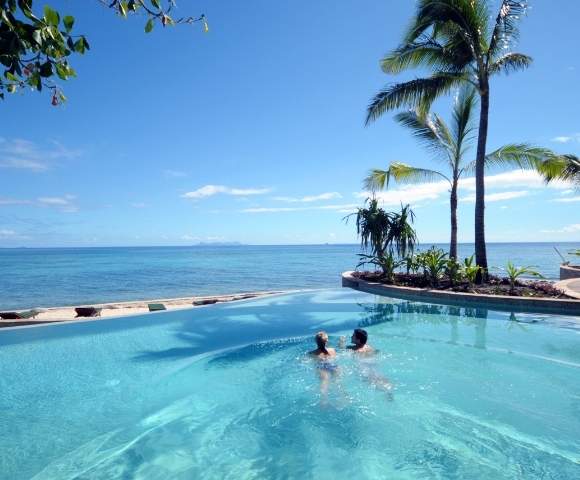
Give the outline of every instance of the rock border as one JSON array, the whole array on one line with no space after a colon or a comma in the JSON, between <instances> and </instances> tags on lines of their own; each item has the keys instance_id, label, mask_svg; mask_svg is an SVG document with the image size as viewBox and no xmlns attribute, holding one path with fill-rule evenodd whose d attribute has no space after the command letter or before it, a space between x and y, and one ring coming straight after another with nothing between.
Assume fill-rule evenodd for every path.
<instances>
[{"instance_id":1,"label":"rock border","mask_svg":"<svg viewBox=\"0 0 580 480\"><path fill-rule=\"evenodd\" d=\"M342 286L372 294L428 303L468 307L478 307L502 311L518 313L542 313L572 316L580 316L580 300L556 299L517 297L443 291L424 288L407 287L381 284L377 282L369 282L355 277L353 270L342 273Z\"/></svg>"}]
</instances>

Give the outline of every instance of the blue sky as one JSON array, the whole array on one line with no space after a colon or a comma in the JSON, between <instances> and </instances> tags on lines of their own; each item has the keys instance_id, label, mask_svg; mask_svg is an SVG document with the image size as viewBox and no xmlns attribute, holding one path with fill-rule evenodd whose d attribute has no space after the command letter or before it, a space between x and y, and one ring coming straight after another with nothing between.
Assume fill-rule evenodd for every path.
<instances>
[{"instance_id":1,"label":"blue sky","mask_svg":"<svg viewBox=\"0 0 580 480\"><path fill-rule=\"evenodd\" d=\"M201 241L235 241L258 244L355 242L354 223L345 224L342 218L365 200L360 181L371 167L385 167L393 160L433 168L427 153L387 115L366 129L363 125L366 103L383 85L397 79L381 73L377 61L397 44L413 10L413 1L331 0L282 2L180 1L182 14L207 14L211 32L184 26L143 34L144 19L121 20L96 2L51 1L51 5L76 17L76 31L87 34L92 50L84 57L72 57L79 78L62 84L69 101L64 107L52 108L49 97L31 92L10 97L0 105L4 120L0 140L0 246L188 245ZM525 72L493 80L489 150L509 142L529 141L562 152L580 154L580 89L580 58L577 53L577 20L580 16L578 0L558 0L558 9L548 0L533 0L529 16L522 22L522 35L518 50L534 56L534 66ZM580 241L580 194L561 184L548 188L531 173L493 171L488 180L487 241ZM439 184L392 189L384 195L385 207L396 208L400 201L414 205L419 236L423 243L449 240L447 187ZM473 241L473 183L467 178L461 189L459 241ZM452 98L439 101L433 108L447 119Z\"/></svg>"}]
</instances>

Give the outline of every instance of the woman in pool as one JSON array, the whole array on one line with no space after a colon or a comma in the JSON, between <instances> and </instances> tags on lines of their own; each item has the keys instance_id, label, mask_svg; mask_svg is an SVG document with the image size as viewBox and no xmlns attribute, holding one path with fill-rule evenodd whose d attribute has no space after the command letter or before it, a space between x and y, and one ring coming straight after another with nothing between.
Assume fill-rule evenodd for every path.
<instances>
[{"instance_id":1,"label":"woman in pool","mask_svg":"<svg viewBox=\"0 0 580 480\"><path fill-rule=\"evenodd\" d=\"M327 347L328 341L328 336L326 332L320 330L315 337L315 341L317 345L317 349L309 352L309 354L317 357L321 360L324 360L336 356L336 352L334 348Z\"/></svg>"},{"instance_id":2,"label":"woman in pool","mask_svg":"<svg viewBox=\"0 0 580 480\"><path fill-rule=\"evenodd\" d=\"M315 337L315 341L317 345L317 349L309 352L309 355L313 356L319 361L317 366L320 380L320 389L323 399L323 403L326 403L331 375L338 373L338 366L332 359L337 356L334 348L328 347L328 336L326 332L320 330Z\"/></svg>"}]
</instances>

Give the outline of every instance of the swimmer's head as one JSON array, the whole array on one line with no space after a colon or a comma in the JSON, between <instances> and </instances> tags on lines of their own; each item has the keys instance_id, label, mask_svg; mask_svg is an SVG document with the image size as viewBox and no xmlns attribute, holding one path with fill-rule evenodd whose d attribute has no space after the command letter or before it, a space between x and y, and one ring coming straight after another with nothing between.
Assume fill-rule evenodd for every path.
<instances>
[{"instance_id":1,"label":"swimmer's head","mask_svg":"<svg viewBox=\"0 0 580 480\"><path fill-rule=\"evenodd\" d=\"M368 338L368 336L367 332L363 329L355 329L351 338L351 341L355 344L360 346L364 346L367 342Z\"/></svg>"},{"instance_id":2,"label":"swimmer's head","mask_svg":"<svg viewBox=\"0 0 580 480\"><path fill-rule=\"evenodd\" d=\"M326 346L328 342L328 336L326 332L322 331L321 331L316 334L315 339L317 345L320 350L325 351L326 351Z\"/></svg>"}]
</instances>

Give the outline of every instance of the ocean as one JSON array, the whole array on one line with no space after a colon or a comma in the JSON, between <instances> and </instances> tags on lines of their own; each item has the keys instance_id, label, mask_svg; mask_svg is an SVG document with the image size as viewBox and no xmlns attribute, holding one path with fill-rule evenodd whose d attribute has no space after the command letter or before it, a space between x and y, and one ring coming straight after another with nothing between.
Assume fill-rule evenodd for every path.
<instances>
[{"instance_id":1,"label":"ocean","mask_svg":"<svg viewBox=\"0 0 580 480\"><path fill-rule=\"evenodd\" d=\"M340 286L340 273L356 266L360 249L358 245L319 245L257 246L234 246L73 248L45 248L0 249L0 310L73 305L257 291L323 288ZM488 247L488 260L491 267L504 267L509 259L516 265L534 265L547 279L558 279L560 260L553 247L564 253L574 248L580 248L580 243L490 243ZM459 257L465 257L473 254L473 244L460 244ZM437 245L444 249L448 245Z\"/></svg>"}]
</instances>

